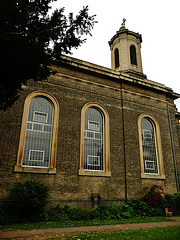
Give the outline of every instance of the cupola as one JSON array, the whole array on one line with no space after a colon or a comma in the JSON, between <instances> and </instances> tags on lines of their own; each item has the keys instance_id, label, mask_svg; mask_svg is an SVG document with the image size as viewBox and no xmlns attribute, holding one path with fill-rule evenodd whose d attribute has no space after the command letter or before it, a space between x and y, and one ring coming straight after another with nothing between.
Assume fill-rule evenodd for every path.
<instances>
[{"instance_id":1,"label":"cupola","mask_svg":"<svg viewBox=\"0 0 180 240\"><path fill-rule=\"evenodd\" d=\"M143 74L142 64L141 53L141 48L142 38L140 34L126 29L125 24L126 19L123 19L123 22L120 28L112 38L109 42L110 47L111 51L111 68L118 71L129 72L129 73L138 75L144 78L147 76Z\"/></svg>"}]
</instances>

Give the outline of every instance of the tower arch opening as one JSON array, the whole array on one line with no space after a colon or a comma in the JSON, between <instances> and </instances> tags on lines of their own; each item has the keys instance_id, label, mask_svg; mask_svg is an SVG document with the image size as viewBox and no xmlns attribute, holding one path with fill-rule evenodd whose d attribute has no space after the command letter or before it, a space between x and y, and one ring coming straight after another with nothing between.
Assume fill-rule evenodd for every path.
<instances>
[{"instance_id":1,"label":"tower arch opening","mask_svg":"<svg viewBox=\"0 0 180 240\"><path fill-rule=\"evenodd\" d=\"M115 61L115 69L119 67L120 63L119 62L119 50L120 49L116 48L114 53Z\"/></svg>"},{"instance_id":2,"label":"tower arch opening","mask_svg":"<svg viewBox=\"0 0 180 240\"><path fill-rule=\"evenodd\" d=\"M133 45L131 45L130 48L130 60L132 65L136 65L137 67L137 60L136 51L136 47Z\"/></svg>"}]
</instances>

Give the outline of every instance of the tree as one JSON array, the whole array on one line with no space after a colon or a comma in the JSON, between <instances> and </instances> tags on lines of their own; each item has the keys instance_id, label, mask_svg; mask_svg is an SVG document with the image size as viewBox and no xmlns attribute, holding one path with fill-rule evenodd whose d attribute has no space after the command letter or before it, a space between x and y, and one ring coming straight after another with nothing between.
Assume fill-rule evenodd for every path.
<instances>
[{"instance_id":1,"label":"tree","mask_svg":"<svg viewBox=\"0 0 180 240\"><path fill-rule=\"evenodd\" d=\"M88 10L88 6L84 7L75 18L71 12L67 18L64 14L64 8L57 9L49 16L50 4L55 0L0 0L0 51L1 55L0 60L1 75L0 90L0 108L5 109L9 106L11 106L18 97L17 93L21 88L22 84L25 85L28 79L34 79L34 81L45 79L52 73L49 67L52 63L53 59L60 61L62 54L67 54L71 53L72 48L77 48L87 40L82 38L83 35L91 35L91 31L95 23L95 15L89 17Z\"/></svg>"}]
</instances>

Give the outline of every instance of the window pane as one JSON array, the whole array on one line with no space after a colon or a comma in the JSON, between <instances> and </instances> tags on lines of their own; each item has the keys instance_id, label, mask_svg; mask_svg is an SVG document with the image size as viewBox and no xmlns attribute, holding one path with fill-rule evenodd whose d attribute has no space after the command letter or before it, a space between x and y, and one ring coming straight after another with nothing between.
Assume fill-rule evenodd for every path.
<instances>
[{"instance_id":1,"label":"window pane","mask_svg":"<svg viewBox=\"0 0 180 240\"><path fill-rule=\"evenodd\" d=\"M29 161L44 161L44 151L30 150L29 155Z\"/></svg>"},{"instance_id":2,"label":"window pane","mask_svg":"<svg viewBox=\"0 0 180 240\"><path fill-rule=\"evenodd\" d=\"M47 120L48 114L46 113L34 111L34 113L33 120L39 122L47 122Z\"/></svg>"},{"instance_id":3,"label":"window pane","mask_svg":"<svg viewBox=\"0 0 180 240\"><path fill-rule=\"evenodd\" d=\"M40 131L42 131L43 125L39 124L33 124L33 130Z\"/></svg>"},{"instance_id":4,"label":"window pane","mask_svg":"<svg viewBox=\"0 0 180 240\"><path fill-rule=\"evenodd\" d=\"M100 164L100 160L99 156L94 156L88 155L87 162L88 166L91 166L89 165L94 166L99 166Z\"/></svg>"},{"instance_id":5,"label":"window pane","mask_svg":"<svg viewBox=\"0 0 180 240\"><path fill-rule=\"evenodd\" d=\"M103 161L103 117L99 110L95 108L91 107L86 110L85 117L85 123L84 144L84 169L89 170L93 170L100 171L104 170Z\"/></svg>"},{"instance_id":6,"label":"window pane","mask_svg":"<svg viewBox=\"0 0 180 240\"><path fill-rule=\"evenodd\" d=\"M53 121L54 109L52 105L46 98L42 97L36 97L31 100L29 107L27 126L24 149L23 160L22 165L25 166L44 167L48 167L49 165L51 149L51 137L52 133L51 133Z\"/></svg>"},{"instance_id":7,"label":"window pane","mask_svg":"<svg viewBox=\"0 0 180 240\"><path fill-rule=\"evenodd\" d=\"M88 129L96 131L99 131L99 122L91 121L89 119L88 124Z\"/></svg>"},{"instance_id":8,"label":"window pane","mask_svg":"<svg viewBox=\"0 0 180 240\"><path fill-rule=\"evenodd\" d=\"M155 131L154 126L151 120L147 118L143 118L141 122L141 127L142 141L143 155L144 167L144 171L145 173L158 174L157 155L156 148L155 135Z\"/></svg>"},{"instance_id":9,"label":"window pane","mask_svg":"<svg viewBox=\"0 0 180 240\"><path fill-rule=\"evenodd\" d=\"M86 137L89 138L94 138L94 132L87 131Z\"/></svg>"}]
</instances>

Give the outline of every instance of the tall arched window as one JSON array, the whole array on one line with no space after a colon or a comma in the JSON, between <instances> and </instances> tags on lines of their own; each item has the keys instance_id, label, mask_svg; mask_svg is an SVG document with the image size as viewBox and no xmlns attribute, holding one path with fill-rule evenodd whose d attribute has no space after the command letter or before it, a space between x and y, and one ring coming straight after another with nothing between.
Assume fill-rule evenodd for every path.
<instances>
[{"instance_id":1,"label":"tall arched window","mask_svg":"<svg viewBox=\"0 0 180 240\"><path fill-rule=\"evenodd\" d=\"M130 48L130 57L131 63L132 65L136 65L137 67L137 60L136 53L136 49L134 45L131 45Z\"/></svg>"},{"instance_id":2,"label":"tall arched window","mask_svg":"<svg viewBox=\"0 0 180 240\"><path fill-rule=\"evenodd\" d=\"M52 140L51 138L52 136L52 131L54 112L54 108L52 104L49 100L44 97L40 96L37 96L32 99L29 105L29 108L27 124L25 141L24 148L22 166L46 167L49 167L50 160L50 156Z\"/></svg>"},{"instance_id":3,"label":"tall arched window","mask_svg":"<svg viewBox=\"0 0 180 240\"><path fill-rule=\"evenodd\" d=\"M93 107L89 107L86 111L85 113L85 117L84 138L84 169L87 170L96 170L103 171L104 169L104 155L103 142L104 134L103 130L104 126L103 121L103 116L101 112L97 108Z\"/></svg>"},{"instance_id":4,"label":"tall arched window","mask_svg":"<svg viewBox=\"0 0 180 240\"><path fill-rule=\"evenodd\" d=\"M141 176L147 178L159 178L163 179L165 178L164 173L161 144L159 126L156 120L156 119L149 115L141 115L139 118L139 137L140 147L141 167Z\"/></svg>"},{"instance_id":5,"label":"tall arched window","mask_svg":"<svg viewBox=\"0 0 180 240\"><path fill-rule=\"evenodd\" d=\"M109 120L108 115L106 111L103 107L98 104L89 103L84 106L82 110L81 123L81 154L79 175L105 176L110 176L110 170L109 147Z\"/></svg>"},{"instance_id":6,"label":"tall arched window","mask_svg":"<svg viewBox=\"0 0 180 240\"><path fill-rule=\"evenodd\" d=\"M54 173L55 171L55 156L56 150L55 148L56 144L57 130L58 110L58 104L54 97L44 92L35 92L28 96L25 103L20 140L17 164L15 168L15 171L38 172L49 172ZM45 171L42 169L46 169Z\"/></svg>"},{"instance_id":7,"label":"tall arched window","mask_svg":"<svg viewBox=\"0 0 180 240\"><path fill-rule=\"evenodd\" d=\"M119 67L119 51L116 47L115 52L115 69Z\"/></svg>"},{"instance_id":8,"label":"tall arched window","mask_svg":"<svg viewBox=\"0 0 180 240\"><path fill-rule=\"evenodd\" d=\"M159 170L158 168L157 157L157 152L155 134L155 129L154 124L151 120L150 118L144 117L141 121L141 127L142 145L143 154L144 168L144 173L147 173L158 174Z\"/></svg>"}]
</instances>

